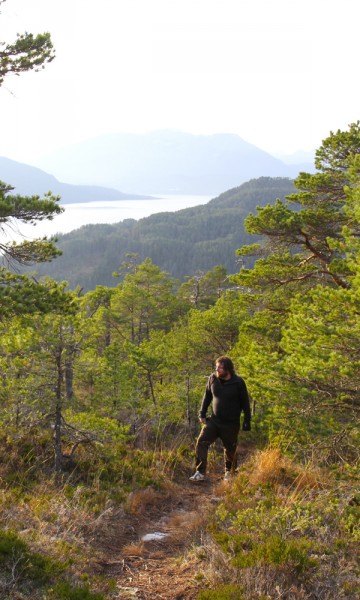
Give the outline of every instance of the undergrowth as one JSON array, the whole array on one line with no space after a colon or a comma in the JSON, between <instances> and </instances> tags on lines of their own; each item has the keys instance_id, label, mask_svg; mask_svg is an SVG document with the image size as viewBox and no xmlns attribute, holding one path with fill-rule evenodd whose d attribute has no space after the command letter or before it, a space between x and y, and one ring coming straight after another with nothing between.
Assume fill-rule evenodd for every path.
<instances>
[{"instance_id":1,"label":"undergrowth","mask_svg":"<svg viewBox=\"0 0 360 600\"><path fill-rule=\"evenodd\" d=\"M205 581L211 590L200 593L197 600L247 600L280 598L295 600L305 599L332 600L343 598L356 599L359 593L359 573L357 560L360 538L359 520L360 512L360 495L356 487L357 467L343 464L334 469L321 469L313 465L302 466L282 455L279 450L270 448L257 453L245 463L231 484L224 491L224 496L209 524L207 541L203 548L205 559Z\"/></svg>"},{"instance_id":2,"label":"undergrowth","mask_svg":"<svg viewBox=\"0 0 360 600\"><path fill-rule=\"evenodd\" d=\"M117 582L101 573L97 565L106 549L106 545L126 543L126 523L138 513L147 509L146 497L150 502L169 492L171 480L175 469L179 469L186 460L184 446L176 447L172 444L146 452L133 446L132 440L78 448L76 458L64 464L64 472L56 475L53 470L53 446L51 437L44 431L16 432L3 438L0 448L0 599L33 600L103 600L114 597Z\"/></svg>"},{"instance_id":3,"label":"undergrowth","mask_svg":"<svg viewBox=\"0 0 360 600\"><path fill-rule=\"evenodd\" d=\"M116 582L97 566L115 543L118 550L130 543L126 527L171 495L180 492L171 481L176 473L177 485L189 473L192 447L182 439L157 440L153 450L137 448L131 440L79 449L75 460L66 464L62 475L53 473L52 439L45 432L34 431L23 435L6 436L0 446L0 598L8 600L107 600L117 596ZM193 569L197 588L204 587L197 600L320 600L357 599L359 594L359 573L357 559L360 541L359 519L360 497L357 487L358 465L345 463L323 467L313 464L303 465L287 457L275 447L250 454L231 482L220 484L220 501L212 505L208 517L202 511L201 534L187 556L189 567L192 552L196 553Z\"/></svg>"}]
</instances>

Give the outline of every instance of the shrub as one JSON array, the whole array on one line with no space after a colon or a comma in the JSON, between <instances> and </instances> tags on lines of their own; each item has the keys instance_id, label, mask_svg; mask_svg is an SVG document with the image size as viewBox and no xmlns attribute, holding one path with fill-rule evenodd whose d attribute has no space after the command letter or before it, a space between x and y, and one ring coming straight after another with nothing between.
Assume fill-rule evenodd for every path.
<instances>
[{"instance_id":1,"label":"shrub","mask_svg":"<svg viewBox=\"0 0 360 600\"><path fill-rule=\"evenodd\" d=\"M34 585L44 584L48 582L55 576L62 572L65 568L65 564L53 560L49 557L31 551L26 543L17 536L16 533L9 531L0 531L0 565L5 575L12 573L12 577L16 576L18 580L25 581Z\"/></svg>"},{"instance_id":2,"label":"shrub","mask_svg":"<svg viewBox=\"0 0 360 600\"><path fill-rule=\"evenodd\" d=\"M56 585L53 591L53 600L104 600L104 596L100 593L91 592L88 586L81 586L72 587L69 583L65 582Z\"/></svg>"},{"instance_id":3,"label":"shrub","mask_svg":"<svg viewBox=\"0 0 360 600\"><path fill-rule=\"evenodd\" d=\"M242 600L244 597L242 592L242 588L237 585L225 585L214 591L209 591L211 590L200 592L196 600Z\"/></svg>"}]
</instances>

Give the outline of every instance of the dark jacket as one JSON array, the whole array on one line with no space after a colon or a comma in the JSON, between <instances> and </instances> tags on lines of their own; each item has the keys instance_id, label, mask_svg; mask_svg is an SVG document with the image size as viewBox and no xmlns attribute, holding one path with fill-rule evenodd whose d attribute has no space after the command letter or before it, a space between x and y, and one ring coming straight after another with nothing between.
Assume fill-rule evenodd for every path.
<instances>
[{"instance_id":1,"label":"dark jacket","mask_svg":"<svg viewBox=\"0 0 360 600\"><path fill-rule=\"evenodd\" d=\"M234 375L228 380L221 380L213 373L208 380L199 414L199 418L205 418L209 406L212 401L212 418L223 423L235 424L240 424L240 418L241 412L244 412L243 430L250 430L251 415L249 398L245 382L240 376Z\"/></svg>"}]
</instances>

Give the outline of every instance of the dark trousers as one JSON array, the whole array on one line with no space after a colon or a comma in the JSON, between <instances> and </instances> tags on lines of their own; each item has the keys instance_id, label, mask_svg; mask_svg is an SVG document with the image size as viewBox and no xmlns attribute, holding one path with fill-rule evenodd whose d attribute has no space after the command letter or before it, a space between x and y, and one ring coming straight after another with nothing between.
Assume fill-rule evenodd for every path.
<instances>
[{"instance_id":1,"label":"dark trousers","mask_svg":"<svg viewBox=\"0 0 360 600\"><path fill-rule=\"evenodd\" d=\"M196 469L205 475L207 464L207 458L210 445L215 442L217 438L221 439L224 449L224 454L225 470L233 470L237 467L236 460L236 453L237 441L240 425L238 424L218 422L210 418L204 426L197 440L195 449L196 457Z\"/></svg>"}]
</instances>

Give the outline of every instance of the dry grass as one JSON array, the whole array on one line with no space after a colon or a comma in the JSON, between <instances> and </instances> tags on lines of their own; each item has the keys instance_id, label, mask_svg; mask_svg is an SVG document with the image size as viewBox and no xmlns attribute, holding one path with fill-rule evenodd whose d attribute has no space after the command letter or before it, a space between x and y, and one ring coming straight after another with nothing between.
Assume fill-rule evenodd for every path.
<instances>
[{"instance_id":1,"label":"dry grass","mask_svg":"<svg viewBox=\"0 0 360 600\"><path fill-rule=\"evenodd\" d=\"M282 482L287 471L287 461L281 454L280 450L276 448L270 448L258 452L254 455L253 462L253 468L249 476L250 483L254 485L270 483L278 483Z\"/></svg>"},{"instance_id":2,"label":"dry grass","mask_svg":"<svg viewBox=\"0 0 360 600\"><path fill-rule=\"evenodd\" d=\"M196 510L194 511L190 511L174 513L169 517L166 524L166 528L170 535L171 542L178 545L197 538L206 525L206 518L204 514Z\"/></svg>"},{"instance_id":3,"label":"dry grass","mask_svg":"<svg viewBox=\"0 0 360 600\"><path fill-rule=\"evenodd\" d=\"M141 541L137 542L135 542L127 545L122 548L122 555L125 557L140 557L143 555L144 551L144 543Z\"/></svg>"},{"instance_id":4,"label":"dry grass","mask_svg":"<svg viewBox=\"0 0 360 600\"><path fill-rule=\"evenodd\" d=\"M126 512L132 515L137 516L141 516L146 514L150 509L158 504L161 500L163 496L152 487L148 487L146 488L137 490L130 493L126 501L125 508Z\"/></svg>"},{"instance_id":5,"label":"dry grass","mask_svg":"<svg viewBox=\"0 0 360 600\"><path fill-rule=\"evenodd\" d=\"M192 529L196 528L203 523L204 519L203 515L197 511L185 512L181 512L173 513L170 517L168 521L168 525L170 528L183 529Z\"/></svg>"},{"instance_id":6,"label":"dry grass","mask_svg":"<svg viewBox=\"0 0 360 600\"><path fill-rule=\"evenodd\" d=\"M279 449L270 447L264 450L258 451L253 457L249 474L249 482L253 485L275 484L286 485L291 494L295 494L306 489L320 489L326 486L327 482L327 478L320 468L312 464L304 465L295 464L291 459L283 455Z\"/></svg>"}]
</instances>

